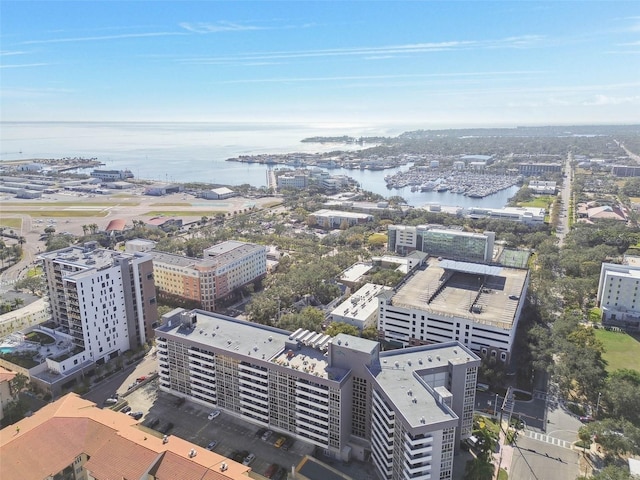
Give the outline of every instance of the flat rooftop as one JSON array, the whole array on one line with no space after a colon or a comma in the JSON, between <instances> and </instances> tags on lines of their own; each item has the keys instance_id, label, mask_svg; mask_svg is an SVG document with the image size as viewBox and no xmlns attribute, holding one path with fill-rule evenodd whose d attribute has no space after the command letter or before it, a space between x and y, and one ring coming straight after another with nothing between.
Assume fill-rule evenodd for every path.
<instances>
[{"instance_id":1,"label":"flat rooftop","mask_svg":"<svg viewBox=\"0 0 640 480\"><path fill-rule=\"evenodd\" d=\"M398 290L392 298L392 304L396 306L420 310L437 314L461 318L510 330L514 323L516 313L527 279L528 270L503 267L496 267L465 262L456 262L429 257L426 268L416 271Z\"/></svg>"},{"instance_id":2,"label":"flat rooftop","mask_svg":"<svg viewBox=\"0 0 640 480\"><path fill-rule=\"evenodd\" d=\"M107 267L113 265L113 259L122 255L123 253L99 248L92 249L79 246L72 246L64 249L38 254L42 258L52 260L61 263L82 267L85 269L99 269L103 267ZM123 254L130 256L131 254Z\"/></svg>"},{"instance_id":3,"label":"flat rooftop","mask_svg":"<svg viewBox=\"0 0 640 480\"><path fill-rule=\"evenodd\" d=\"M451 410L439 402L433 388L425 386L425 377L436 369L448 367L449 363L458 364L473 362L479 365L481 359L457 342L449 342L444 344L429 345L385 352L380 353L380 371L374 373L375 380L394 403L402 415L412 427L418 427L422 425L452 421L457 421L457 415Z\"/></svg>"},{"instance_id":4,"label":"flat rooftop","mask_svg":"<svg viewBox=\"0 0 640 480\"><path fill-rule=\"evenodd\" d=\"M362 321L366 321L372 314L378 310L378 303L377 294L384 290L391 290L391 287L368 283L361 288L338 306L330 314L342 317L347 317Z\"/></svg>"},{"instance_id":5,"label":"flat rooftop","mask_svg":"<svg viewBox=\"0 0 640 480\"><path fill-rule=\"evenodd\" d=\"M195 323L191 329L177 316L172 317L171 321L155 330L158 337L167 334L178 337L182 337L217 350L237 355L243 355L285 366L317 377L334 380L342 377L346 372L340 369L330 368L327 363L328 357L324 355L330 338L326 335L300 329L293 333L275 328L199 310L187 312L187 315L195 315Z\"/></svg>"}]
</instances>

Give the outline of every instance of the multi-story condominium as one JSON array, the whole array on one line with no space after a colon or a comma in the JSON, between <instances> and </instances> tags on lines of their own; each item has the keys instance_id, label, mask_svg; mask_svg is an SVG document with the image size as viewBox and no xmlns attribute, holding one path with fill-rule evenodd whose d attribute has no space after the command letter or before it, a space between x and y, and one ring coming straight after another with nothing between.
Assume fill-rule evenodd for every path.
<instances>
[{"instance_id":1,"label":"multi-story condominium","mask_svg":"<svg viewBox=\"0 0 640 480\"><path fill-rule=\"evenodd\" d=\"M343 226L353 226L373 221L373 216L368 214L354 212L340 211L335 210L321 209L309 215L309 221L312 223L324 228L340 228Z\"/></svg>"},{"instance_id":2,"label":"multi-story condominium","mask_svg":"<svg viewBox=\"0 0 640 480\"><path fill-rule=\"evenodd\" d=\"M522 163L517 165L519 173L523 175L537 175L543 173L561 173L563 165L560 163Z\"/></svg>"},{"instance_id":3,"label":"multi-story condominium","mask_svg":"<svg viewBox=\"0 0 640 480\"><path fill-rule=\"evenodd\" d=\"M74 246L41 254L47 285L52 317L55 324L64 328L73 338L75 346L85 352L84 359L96 362L112 358L127 350L136 348L153 338L153 329L158 319L152 260L151 255L144 253L130 254L98 248L96 242L89 242L80 247Z\"/></svg>"},{"instance_id":4,"label":"multi-story condominium","mask_svg":"<svg viewBox=\"0 0 640 480\"><path fill-rule=\"evenodd\" d=\"M99 480L132 479L156 480L169 479L235 480L249 480L250 468L174 435L164 439L140 428L138 421L132 417L113 410L100 408L94 403L70 393L38 410L31 416L0 430L0 464L3 479L38 480L48 479L67 480Z\"/></svg>"},{"instance_id":5,"label":"multi-story condominium","mask_svg":"<svg viewBox=\"0 0 640 480\"><path fill-rule=\"evenodd\" d=\"M443 228L431 225L414 226L398 225L388 225L388 250L402 254L406 254L416 250L427 253L433 256L440 256L448 258L467 261L488 263L492 262L495 237L495 232L475 233Z\"/></svg>"},{"instance_id":6,"label":"multi-story condominium","mask_svg":"<svg viewBox=\"0 0 640 480\"><path fill-rule=\"evenodd\" d=\"M236 241L226 241L204 250L202 259L198 259L154 251L152 253L156 286L161 293L173 295L185 300L196 302L203 310L214 311L216 300L226 297L236 289L265 276L267 268L267 250L265 246Z\"/></svg>"},{"instance_id":7,"label":"multi-story condominium","mask_svg":"<svg viewBox=\"0 0 640 480\"><path fill-rule=\"evenodd\" d=\"M426 268L418 269L392 292L383 292L378 295L379 305L378 327L386 340L402 346L453 341L459 341L472 350L481 354L494 356L503 361L509 361L517 326L528 287L529 277L528 270L455 261L439 258L429 257Z\"/></svg>"},{"instance_id":8,"label":"multi-story condominium","mask_svg":"<svg viewBox=\"0 0 640 480\"><path fill-rule=\"evenodd\" d=\"M640 285L640 266L629 264L622 265L609 263L602 263L597 298L598 303L602 311L602 324L617 326L631 330L640 330L640 299L638 289Z\"/></svg>"},{"instance_id":9,"label":"multi-story condominium","mask_svg":"<svg viewBox=\"0 0 640 480\"><path fill-rule=\"evenodd\" d=\"M321 448L327 455L344 460L371 458L382 479L451 479L454 450L461 440L470 436L479 357L458 342L381 352L378 342L342 334L333 337L301 329L290 332L198 310L183 311L163 316L163 325L157 329L160 389L205 405L216 406L246 421L288 434Z\"/></svg>"},{"instance_id":10,"label":"multi-story condominium","mask_svg":"<svg viewBox=\"0 0 640 480\"><path fill-rule=\"evenodd\" d=\"M303 189L307 187L309 183L309 178L307 174L298 172L300 173L289 172L277 176L277 185L279 189L285 189L289 188L298 189Z\"/></svg>"}]
</instances>

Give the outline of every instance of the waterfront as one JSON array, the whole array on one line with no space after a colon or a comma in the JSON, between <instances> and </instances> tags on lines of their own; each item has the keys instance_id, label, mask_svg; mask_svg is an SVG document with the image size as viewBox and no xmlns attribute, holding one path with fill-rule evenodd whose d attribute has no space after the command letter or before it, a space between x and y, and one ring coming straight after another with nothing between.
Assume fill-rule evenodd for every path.
<instances>
[{"instance_id":1,"label":"waterfront","mask_svg":"<svg viewBox=\"0 0 640 480\"><path fill-rule=\"evenodd\" d=\"M394 135L398 133L383 130L348 130L343 127L287 125L283 124L147 123L82 123L46 122L34 123L2 122L2 160L39 158L94 157L105 164L104 169L132 170L135 177L166 182L203 182L226 185L248 184L258 187L267 185L267 165L224 161L233 157L266 153L313 152L326 152L340 149L351 150L364 148L356 144L341 145L300 143L303 138L320 134L325 135L352 134L356 136L377 134ZM384 176L408 170L408 166L385 170L335 169L328 170L333 175L346 175L352 177L364 189L387 197L397 195L403 197L410 205L420 206L432 203L462 207L479 206L490 208L502 208L518 188L512 187L481 199L476 199L449 192L412 192L411 188L387 189Z\"/></svg>"}]
</instances>

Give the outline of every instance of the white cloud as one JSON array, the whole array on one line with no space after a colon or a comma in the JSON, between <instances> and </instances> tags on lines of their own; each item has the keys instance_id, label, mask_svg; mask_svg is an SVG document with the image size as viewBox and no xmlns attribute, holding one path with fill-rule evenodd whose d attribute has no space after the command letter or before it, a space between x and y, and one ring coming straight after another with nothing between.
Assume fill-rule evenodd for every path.
<instances>
[{"instance_id":1,"label":"white cloud","mask_svg":"<svg viewBox=\"0 0 640 480\"><path fill-rule=\"evenodd\" d=\"M8 56L23 55L28 53L30 52L24 51L0 51L0 57Z\"/></svg>"},{"instance_id":2,"label":"white cloud","mask_svg":"<svg viewBox=\"0 0 640 480\"><path fill-rule=\"evenodd\" d=\"M52 65L48 63L32 63L30 64L0 64L0 69L15 68L27 68L45 66Z\"/></svg>"},{"instance_id":3,"label":"white cloud","mask_svg":"<svg viewBox=\"0 0 640 480\"><path fill-rule=\"evenodd\" d=\"M374 47L356 47L299 51L252 52L230 56L195 58L185 58L178 60L184 63L201 64L211 64L255 60L291 59L310 58L360 56L370 59L375 57L384 58L392 58L405 55L448 51L463 50L534 47L542 42L544 37L536 35L525 35L516 37L509 37L504 39L481 41L475 40L432 42L398 45L393 45Z\"/></svg>"},{"instance_id":4,"label":"white cloud","mask_svg":"<svg viewBox=\"0 0 640 480\"><path fill-rule=\"evenodd\" d=\"M600 94L593 97L593 98L582 103L582 105L589 106L600 106L613 105L634 104L632 105L640 104L640 95L623 97L609 96Z\"/></svg>"},{"instance_id":5,"label":"white cloud","mask_svg":"<svg viewBox=\"0 0 640 480\"><path fill-rule=\"evenodd\" d=\"M22 42L23 45L34 44L65 43L70 42L97 41L110 40L116 40L134 38L140 38L155 37L170 36L187 35L183 32L149 32L145 33L137 33L99 36L78 37L60 38L56 38L41 40L30 40Z\"/></svg>"},{"instance_id":6,"label":"white cloud","mask_svg":"<svg viewBox=\"0 0 640 480\"><path fill-rule=\"evenodd\" d=\"M221 21L216 23L200 22L195 23L185 22L179 23L179 26L190 32L203 34L210 33L248 31L262 30L266 28L253 25L244 25L225 21Z\"/></svg>"}]
</instances>

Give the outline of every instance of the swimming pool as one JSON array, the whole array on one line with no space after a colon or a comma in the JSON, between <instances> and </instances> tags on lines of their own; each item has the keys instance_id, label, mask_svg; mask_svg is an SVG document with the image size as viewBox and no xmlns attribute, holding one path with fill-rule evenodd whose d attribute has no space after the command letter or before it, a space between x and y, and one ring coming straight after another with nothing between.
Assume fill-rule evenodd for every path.
<instances>
[{"instance_id":1,"label":"swimming pool","mask_svg":"<svg viewBox=\"0 0 640 480\"><path fill-rule=\"evenodd\" d=\"M15 347L0 347L0 353L4 354L8 353L12 353L15 349Z\"/></svg>"}]
</instances>

